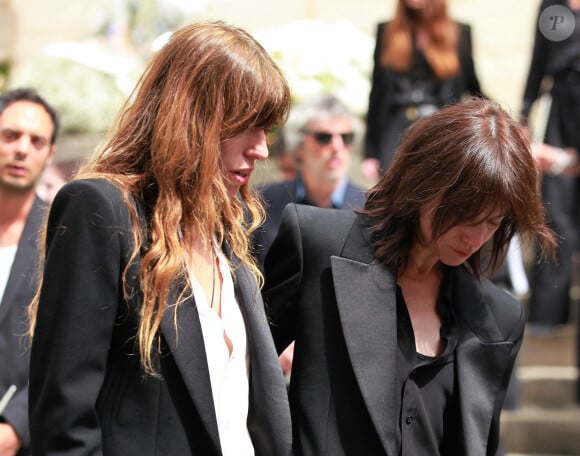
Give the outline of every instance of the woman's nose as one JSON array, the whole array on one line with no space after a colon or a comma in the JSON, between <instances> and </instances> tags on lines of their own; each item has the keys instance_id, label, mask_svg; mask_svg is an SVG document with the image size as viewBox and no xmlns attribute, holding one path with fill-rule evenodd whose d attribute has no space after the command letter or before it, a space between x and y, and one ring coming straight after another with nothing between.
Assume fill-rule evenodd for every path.
<instances>
[{"instance_id":1,"label":"woman's nose","mask_svg":"<svg viewBox=\"0 0 580 456\"><path fill-rule=\"evenodd\" d=\"M487 228L486 223L481 223L476 225L468 227L464 233L463 237L463 241L475 250L479 249L487 240L491 234Z\"/></svg>"},{"instance_id":2,"label":"woman's nose","mask_svg":"<svg viewBox=\"0 0 580 456\"><path fill-rule=\"evenodd\" d=\"M254 129L251 134L251 146L248 150L250 155L254 158L258 160L263 160L267 159L269 154L267 144L267 138L266 133L264 129Z\"/></svg>"}]
</instances>

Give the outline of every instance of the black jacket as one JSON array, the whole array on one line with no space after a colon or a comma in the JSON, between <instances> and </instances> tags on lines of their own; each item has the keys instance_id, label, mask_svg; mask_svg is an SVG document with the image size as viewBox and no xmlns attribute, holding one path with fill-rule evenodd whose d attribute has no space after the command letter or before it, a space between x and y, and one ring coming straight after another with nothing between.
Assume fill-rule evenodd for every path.
<instances>
[{"instance_id":1,"label":"black jacket","mask_svg":"<svg viewBox=\"0 0 580 456\"><path fill-rule=\"evenodd\" d=\"M294 205L289 205L285 211L278 235L268 254L265 265L266 283L263 293L274 339L279 353L295 339L294 356L290 389L290 401L293 423L295 454L299 456L398 456L399 452L394 443L399 414L396 395L397 322L396 309L396 277L375 260L368 218L348 212ZM500 412L514 361L521 344L526 318L522 304L488 281L479 284L461 268L451 268L454 312L458 319L459 337L455 355L461 425L456 434L464 456L492 456L498 447Z\"/></svg>"},{"instance_id":2,"label":"black jacket","mask_svg":"<svg viewBox=\"0 0 580 456\"><path fill-rule=\"evenodd\" d=\"M23 232L21 236L0 307L0 395L4 394L12 384L18 388L1 416L2 420L7 422L15 429L23 444L23 448L19 455L27 454L30 443L28 416L29 345L27 336L28 326L27 309L36 291L38 280L37 267L38 263L40 230L46 213L46 204L37 196L27 219Z\"/></svg>"},{"instance_id":3,"label":"black jacket","mask_svg":"<svg viewBox=\"0 0 580 456\"><path fill-rule=\"evenodd\" d=\"M200 456L221 455L217 425L201 326L196 304L191 296L175 307L183 286L175 282L168 297L167 310L161 323L162 356L155 357L161 377L146 376L141 368L135 340L141 302L138 278L140 267L139 257L129 264L133 242L129 211L119 191L112 185L101 180L77 180L66 184L56 196L50 212L47 235L47 253L36 327L31 349L30 394L30 419L33 455L112 455L127 456L196 455ZM291 447L290 421L285 384L269 330L257 285L246 267L237 265L235 257L225 251L234 266L236 296L245 322L251 359L249 383L250 389L248 427L257 456L289 455ZM123 270L128 266L129 290L136 290L125 300L121 279ZM146 213L141 204L136 203L140 214Z\"/></svg>"}]
</instances>

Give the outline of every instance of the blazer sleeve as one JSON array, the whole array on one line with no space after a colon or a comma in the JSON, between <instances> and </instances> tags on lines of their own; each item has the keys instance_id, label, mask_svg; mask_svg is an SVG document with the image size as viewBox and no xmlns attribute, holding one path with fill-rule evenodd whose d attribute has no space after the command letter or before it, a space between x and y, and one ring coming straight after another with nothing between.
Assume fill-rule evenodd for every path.
<instances>
[{"instance_id":1,"label":"blazer sleeve","mask_svg":"<svg viewBox=\"0 0 580 456\"><path fill-rule=\"evenodd\" d=\"M101 454L101 434L96 406L106 370L108 353L119 302L123 295L120 277L126 263L126 251L131 239L127 222L128 212L118 192L109 184L97 181L74 181L64 186L54 200L49 216L46 235L46 255L35 330L31 350L30 377L30 421L32 453L45 455L60 454L74 455Z\"/></svg>"},{"instance_id":2,"label":"blazer sleeve","mask_svg":"<svg viewBox=\"0 0 580 456\"><path fill-rule=\"evenodd\" d=\"M295 204L289 204L284 210L277 235L266 256L264 269L265 281L263 292L265 307L277 351L281 353L294 339L297 316L297 305L302 281L303 265L303 248L300 233L296 208Z\"/></svg>"}]
</instances>

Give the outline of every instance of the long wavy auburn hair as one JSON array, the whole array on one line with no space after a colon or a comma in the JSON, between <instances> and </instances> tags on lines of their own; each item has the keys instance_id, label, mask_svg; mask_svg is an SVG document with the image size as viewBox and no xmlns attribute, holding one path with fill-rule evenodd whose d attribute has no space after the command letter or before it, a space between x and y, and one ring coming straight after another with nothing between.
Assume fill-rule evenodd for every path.
<instances>
[{"instance_id":1,"label":"long wavy auburn hair","mask_svg":"<svg viewBox=\"0 0 580 456\"><path fill-rule=\"evenodd\" d=\"M188 283L186 260L195 241L200 239L208 246L215 236L219 244L226 243L240 263L247 265L260 285L262 277L253 257L249 243L249 234L261 223L264 212L257 198L246 185L241 187L238 197L228 197L221 165L221 144L252 127L268 129L281 125L286 119L290 106L290 90L280 70L261 45L245 31L222 22L194 23L175 32L165 46L155 54L132 94L121 111L113 127L91 160L74 178L102 178L110 181L121 190L131 211L134 228L134 248L132 261L141 255L141 282L142 303L137 339L142 365L146 372L156 373L152 355L159 343L158 331L166 306L166 298L173 282ZM145 222L136 213L131 197L144 202L149 214ZM127 268L122 276L126 300L133 291L127 289Z\"/></svg>"},{"instance_id":2,"label":"long wavy auburn hair","mask_svg":"<svg viewBox=\"0 0 580 456\"><path fill-rule=\"evenodd\" d=\"M361 212L371 217L377 251L376 258L393 271L406 266L411 248L415 242L431 243L456 225L476 223L485 220L498 208L505 215L499 227L492 237L488 263L482 268L492 273L498 269L505 257L509 242L516 232L526 240L536 239L541 249L539 254L553 256L556 243L555 235L547 225L545 212L539 189L539 171L531 153L529 139L520 126L498 105L483 99L472 99L444 108L431 116L415 121L405 132L392 164L380 181L368 193L365 205ZM419 221L421 210L437 203L433 220L433 231L431 239L421 239ZM478 279L482 271L481 258L479 250L468 259L466 267Z\"/></svg>"},{"instance_id":3,"label":"long wavy auburn hair","mask_svg":"<svg viewBox=\"0 0 580 456\"><path fill-rule=\"evenodd\" d=\"M458 74L460 70L458 51L458 39L459 31L457 23L449 18L445 0L427 0L425 6L420 12L410 9L406 4L405 0L399 0L397 6L395 15L388 27L384 28L380 38L381 42L379 58L380 67L390 67L399 72L404 72L410 69L413 56L413 34L419 28L426 32L427 40L422 50L426 59L436 76L441 79L449 78Z\"/></svg>"}]
</instances>

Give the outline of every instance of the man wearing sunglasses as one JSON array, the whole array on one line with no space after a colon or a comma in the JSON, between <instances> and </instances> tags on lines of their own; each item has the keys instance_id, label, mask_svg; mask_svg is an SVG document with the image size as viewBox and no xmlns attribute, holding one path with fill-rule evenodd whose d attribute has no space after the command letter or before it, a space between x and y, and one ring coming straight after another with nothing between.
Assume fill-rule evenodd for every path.
<instances>
[{"instance_id":1,"label":"man wearing sunglasses","mask_svg":"<svg viewBox=\"0 0 580 456\"><path fill-rule=\"evenodd\" d=\"M254 234L254 243L258 260L262 265L267 251L277 232L283 208L289 203L296 203L314 206L352 210L361 207L364 203L364 190L354 185L348 177L351 162L352 148L361 136L362 122L342 101L332 94L324 93L310 98L294 106L291 111L288 120L280 133L287 152L293 157L297 165L297 174L295 178L266 185L261 189L267 213L266 220L260 229Z\"/></svg>"}]
</instances>

